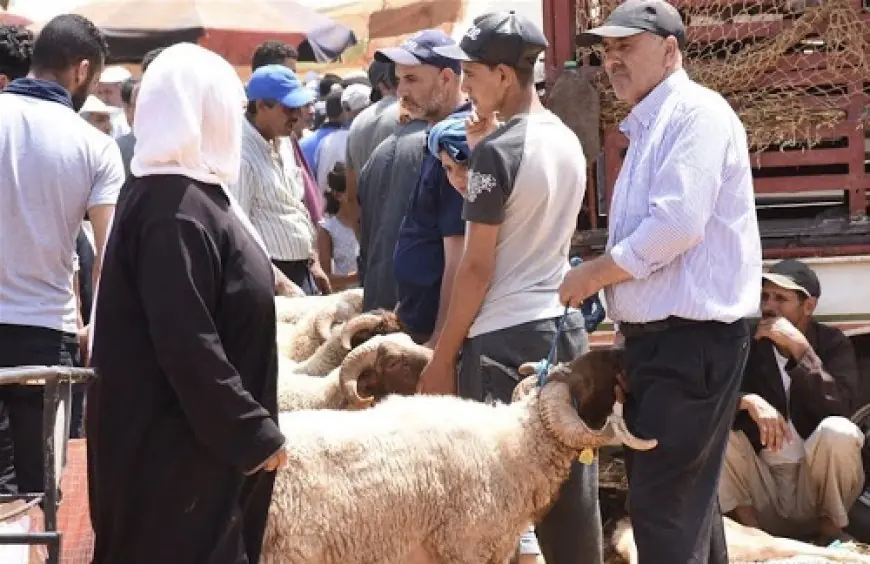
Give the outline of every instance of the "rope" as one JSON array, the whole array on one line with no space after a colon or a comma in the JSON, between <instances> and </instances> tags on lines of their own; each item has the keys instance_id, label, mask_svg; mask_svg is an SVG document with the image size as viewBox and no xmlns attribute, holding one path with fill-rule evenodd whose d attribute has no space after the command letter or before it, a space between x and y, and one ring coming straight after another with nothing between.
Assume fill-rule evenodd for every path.
<instances>
[{"instance_id":1,"label":"rope","mask_svg":"<svg viewBox=\"0 0 870 564\"><path fill-rule=\"evenodd\" d=\"M563 313L557 322L557 330L552 341L547 358L540 362L538 366L538 380L537 385L539 388L544 386L549 370L555 362L557 347L559 341L562 335L564 327L564 323L569 313L569 306L566 305ZM572 268L577 266L583 262L579 257L571 257L570 264Z\"/></svg>"}]
</instances>

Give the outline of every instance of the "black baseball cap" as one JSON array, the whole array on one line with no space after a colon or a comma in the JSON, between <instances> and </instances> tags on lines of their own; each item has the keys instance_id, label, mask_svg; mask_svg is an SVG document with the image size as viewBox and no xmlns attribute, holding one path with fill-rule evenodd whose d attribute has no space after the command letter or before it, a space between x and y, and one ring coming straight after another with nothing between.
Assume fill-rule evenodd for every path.
<instances>
[{"instance_id":1,"label":"black baseball cap","mask_svg":"<svg viewBox=\"0 0 870 564\"><path fill-rule=\"evenodd\" d=\"M455 45L455 41L440 29L428 29L416 33L407 38L401 45L397 47L380 49L375 52L374 59L379 61L411 66L422 65L430 65L440 68L449 68L459 74L461 70L458 60L441 55L437 50L439 47Z\"/></svg>"},{"instance_id":2,"label":"black baseball cap","mask_svg":"<svg viewBox=\"0 0 870 564\"><path fill-rule=\"evenodd\" d=\"M780 287L801 292L810 297L820 298L821 291L819 279L816 274L808 265L801 261L796 259L788 259L779 262L772 266L767 272L762 274L762 278Z\"/></svg>"},{"instance_id":3,"label":"black baseball cap","mask_svg":"<svg viewBox=\"0 0 870 564\"><path fill-rule=\"evenodd\" d=\"M597 44L604 38L619 38L632 36L644 32L649 32L663 37L674 36L682 49L686 43L686 31L681 15L674 6L663 0L626 0L612 11L601 26L580 33L577 38L577 45L587 47Z\"/></svg>"},{"instance_id":4,"label":"black baseball cap","mask_svg":"<svg viewBox=\"0 0 870 564\"><path fill-rule=\"evenodd\" d=\"M462 61L468 61L492 64L502 64L515 68L533 69L539 54L548 47L548 41L538 26L529 19L513 11L488 13L475 18L472 25L465 33L458 45L439 47L435 49L441 55Z\"/></svg>"}]
</instances>

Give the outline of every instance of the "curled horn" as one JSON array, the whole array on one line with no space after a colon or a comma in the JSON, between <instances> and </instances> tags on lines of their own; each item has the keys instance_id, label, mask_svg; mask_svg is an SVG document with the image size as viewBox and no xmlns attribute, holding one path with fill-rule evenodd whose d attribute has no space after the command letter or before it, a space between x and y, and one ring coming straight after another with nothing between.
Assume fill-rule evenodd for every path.
<instances>
[{"instance_id":1,"label":"curled horn","mask_svg":"<svg viewBox=\"0 0 870 564\"><path fill-rule=\"evenodd\" d=\"M382 321L382 316L371 313L366 313L358 315L347 322L344 327L341 333L341 343L345 350L351 350L351 340L355 335L364 330L372 330L376 325Z\"/></svg>"},{"instance_id":2,"label":"curled horn","mask_svg":"<svg viewBox=\"0 0 870 564\"><path fill-rule=\"evenodd\" d=\"M572 399L568 385L561 381L550 381L541 389L539 398L542 421L545 427L561 442L570 448L578 450L622 443L635 450L650 450L658 444L655 439L645 440L637 438L629 432L622 417L621 403L615 406L615 412L609 416L606 423L598 430L590 429L573 408Z\"/></svg>"},{"instance_id":3,"label":"curled horn","mask_svg":"<svg viewBox=\"0 0 870 564\"><path fill-rule=\"evenodd\" d=\"M322 309L315 314L314 323L316 335L320 338L321 342L328 340L331 332L331 328L337 312L337 308L335 305L331 305Z\"/></svg>"},{"instance_id":4,"label":"curled horn","mask_svg":"<svg viewBox=\"0 0 870 564\"><path fill-rule=\"evenodd\" d=\"M374 397L360 397L358 387L358 380L361 373L373 365L377 355L377 351L382 339L375 337L352 350L343 361L339 373L340 386L349 403L355 408L367 408L374 402Z\"/></svg>"}]
</instances>

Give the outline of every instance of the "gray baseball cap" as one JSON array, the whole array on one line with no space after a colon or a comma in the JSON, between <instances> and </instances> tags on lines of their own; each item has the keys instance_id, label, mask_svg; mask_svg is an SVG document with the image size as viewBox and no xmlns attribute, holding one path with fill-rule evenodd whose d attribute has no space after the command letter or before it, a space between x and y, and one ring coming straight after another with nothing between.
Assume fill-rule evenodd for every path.
<instances>
[{"instance_id":1,"label":"gray baseball cap","mask_svg":"<svg viewBox=\"0 0 870 564\"><path fill-rule=\"evenodd\" d=\"M681 15L674 6L663 0L627 0L613 10L601 26L580 33L577 37L577 46L588 47L597 44L604 38L616 38L629 37L644 32L649 32L663 37L674 36L682 49L686 43L686 31Z\"/></svg>"}]
</instances>

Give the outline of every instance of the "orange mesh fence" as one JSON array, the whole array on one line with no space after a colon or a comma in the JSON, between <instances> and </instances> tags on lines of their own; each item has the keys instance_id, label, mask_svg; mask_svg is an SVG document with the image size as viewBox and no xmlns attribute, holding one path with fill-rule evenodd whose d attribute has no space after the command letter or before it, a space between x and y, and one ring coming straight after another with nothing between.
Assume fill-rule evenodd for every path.
<instances>
[{"instance_id":1,"label":"orange mesh fence","mask_svg":"<svg viewBox=\"0 0 870 564\"><path fill-rule=\"evenodd\" d=\"M62 533L62 541L61 564L90 564L93 552L94 538L89 516L86 447L86 439L75 439L69 441L67 449L67 462L61 480L61 487L63 494L63 501L60 507L58 518L59 528Z\"/></svg>"}]
</instances>

